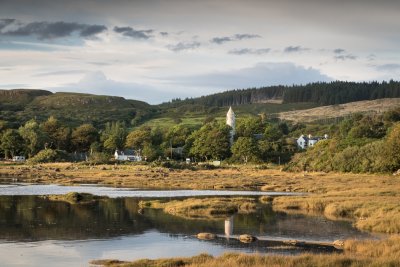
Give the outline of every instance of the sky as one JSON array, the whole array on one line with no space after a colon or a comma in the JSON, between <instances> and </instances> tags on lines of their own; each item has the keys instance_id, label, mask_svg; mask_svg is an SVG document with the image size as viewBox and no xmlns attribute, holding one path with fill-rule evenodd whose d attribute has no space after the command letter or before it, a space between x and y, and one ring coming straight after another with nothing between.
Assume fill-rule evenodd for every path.
<instances>
[{"instance_id":1,"label":"sky","mask_svg":"<svg viewBox=\"0 0 400 267\"><path fill-rule=\"evenodd\" d=\"M195 97L233 89L278 85L305 84L311 82L340 80L353 81L365 81L400 80L400 0L330 0L203 0L199 1L189 0L71 0L67 1L49 0L0 0L0 89L25 88L46 89L54 92L65 91L122 96L128 99L138 99L154 104L177 98Z\"/></svg>"}]
</instances>

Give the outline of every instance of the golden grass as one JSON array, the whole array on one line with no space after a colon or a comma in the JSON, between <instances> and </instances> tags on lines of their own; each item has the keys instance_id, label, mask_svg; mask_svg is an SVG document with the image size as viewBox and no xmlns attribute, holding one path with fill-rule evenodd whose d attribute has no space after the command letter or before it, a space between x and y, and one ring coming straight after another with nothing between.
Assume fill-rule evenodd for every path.
<instances>
[{"instance_id":1,"label":"golden grass","mask_svg":"<svg viewBox=\"0 0 400 267\"><path fill-rule=\"evenodd\" d=\"M342 117L350 115L356 113L382 113L391 109L396 108L400 105L400 98L387 98L383 99L360 101L343 104L326 106L309 109L284 112L279 113L279 118L285 120L300 122L310 122L323 119L332 118Z\"/></svg>"},{"instance_id":2,"label":"golden grass","mask_svg":"<svg viewBox=\"0 0 400 267\"><path fill-rule=\"evenodd\" d=\"M393 236L388 239L380 241L361 241L349 240L345 242L343 254L303 254L295 256L271 255L249 254L227 253L217 257L204 254L188 258L180 258L160 259L154 260L144 259L132 262L122 262L106 260L100 261L93 261L90 263L108 266L141 267L159 267L164 266L173 267L177 266L204 267L214 266L229 267L248 267L252 266L257 267L263 266L286 267L323 266L339 266L347 267L352 266L357 267L372 266L376 267L385 266L400 266L400 236Z\"/></svg>"},{"instance_id":3,"label":"golden grass","mask_svg":"<svg viewBox=\"0 0 400 267\"><path fill-rule=\"evenodd\" d=\"M233 198L225 197L213 197L211 198L190 198L182 200L163 201L159 200L144 200L139 203L141 208L146 208L163 209L167 213L185 218L194 219L209 219L225 217L235 213L243 213L245 214L255 212L258 207L256 200L254 198L238 197Z\"/></svg>"}]
</instances>

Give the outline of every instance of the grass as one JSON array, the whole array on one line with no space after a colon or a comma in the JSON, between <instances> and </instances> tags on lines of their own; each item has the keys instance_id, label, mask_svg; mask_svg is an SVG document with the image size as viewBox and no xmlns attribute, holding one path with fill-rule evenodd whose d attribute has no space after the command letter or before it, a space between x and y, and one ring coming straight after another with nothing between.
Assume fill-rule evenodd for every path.
<instances>
[{"instance_id":1,"label":"grass","mask_svg":"<svg viewBox=\"0 0 400 267\"><path fill-rule=\"evenodd\" d=\"M5 177L17 178L19 182L70 184L95 183L121 187L147 188L158 189L203 189L242 190L258 190L284 192L303 192L311 194L303 196L264 197L262 201L267 203L272 201L273 209L281 211L299 213L322 213L332 219L350 219L358 229L374 232L389 233L400 233L400 176L386 175L326 173L289 173L274 169L261 169L256 166L233 166L211 170L180 170L140 165L110 165L90 166L67 163L60 163L56 164L44 164L35 166L21 165L0 165L0 176ZM184 211L187 201L180 206L179 212ZM204 205L205 199L200 202L192 205ZM203 215L210 214L205 206ZM250 205L242 210L248 210L254 204Z\"/></svg>"},{"instance_id":2,"label":"grass","mask_svg":"<svg viewBox=\"0 0 400 267\"><path fill-rule=\"evenodd\" d=\"M196 198L190 198L182 200L163 201L159 200L148 200L142 201L138 204L143 208L148 208L163 209L167 213L185 218L194 219L211 219L225 217L237 213L246 213L244 214L255 212L259 205L254 198L239 197L233 198L223 197L213 198L206 198L202 199Z\"/></svg>"},{"instance_id":3,"label":"grass","mask_svg":"<svg viewBox=\"0 0 400 267\"><path fill-rule=\"evenodd\" d=\"M92 194L87 193L83 193L71 192L64 195L48 195L42 196L42 197L52 201L60 201L67 202L71 204L83 204L90 203L101 198L102 197L92 195Z\"/></svg>"},{"instance_id":4,"label":"grass","mask_svg":"<svg viewBox=\"0 0 400 267\"><path fill-rule=\"evenodd\" d=\"M386 99L382 99L362 101L353 102L344 104L334 105L319 107L308 109L292 111L283 112L278 115L280 119L298 122L310 122L319 120L323 120L335 118L348 116L355 113L381 113L397 107L400 105L400 98L388 98Z\"/></svg>"},{"instance_id":5,"label":"grass","mask_svg":"<svg viewBox=\"0 0 400 267\"><path fill-rule=\"evenodd\" d=\"M400 237L396 235L381 241L364 241L346 240L344 247L344 252L341 254L303 254L295 256L273 255L248 254L228 253L215 257L205 254L187 258L179 258L159 259L153 260L147 259L143 259L131 262L124 262L113 260L97 260L90 262L93 264L107 266L142 267L175 267L179 266L202 267L216 266L227 267L245 267L252 266L256 267L263 266L288 267L317 266L361 267L368 266L380 267L383 266L400 266Z\"/></svg>"}]
</instances>

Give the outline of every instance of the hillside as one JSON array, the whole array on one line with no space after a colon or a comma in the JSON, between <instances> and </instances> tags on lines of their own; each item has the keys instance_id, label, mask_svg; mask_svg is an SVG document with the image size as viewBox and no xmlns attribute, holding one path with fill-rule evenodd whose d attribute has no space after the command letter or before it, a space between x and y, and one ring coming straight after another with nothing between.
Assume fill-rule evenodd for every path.
<instances>
[{"instance_id":1,"label":"hillside","mask_svg":"<svg viewBox=\"0 0 400 267\"><path fill-rule=\"evenodd\" d=\"M355 113L370 114L379 114L397 107L400 107L400 98L386 98L384 99L370 100L353 102L344 104L324 106L315 108L292 111L282 112L278 114L278 117L283 120L286 120L296 122L309 122L321 120L345 117Z\"/></svg>"},{"instance_id":2,"label":"hillside","mask_svg":"<svg viewBox=\"0 0 400 267\"><path fill-rule=\"evenodd\" d=\"M20 124L32 118L36 118L39 120L44 120L53 115L68 124L73 126L88 122L97 125L101 125L108 121L115 121L120 120L130 122L134 119L144 118L154 111L149 104L141 101L131 100L127 100L122 97L108 96L74 93L63 93L65 92L53 93L42 90L0 90L0 119L8 121L16 124Z\"/></svg>"}]
</instances>

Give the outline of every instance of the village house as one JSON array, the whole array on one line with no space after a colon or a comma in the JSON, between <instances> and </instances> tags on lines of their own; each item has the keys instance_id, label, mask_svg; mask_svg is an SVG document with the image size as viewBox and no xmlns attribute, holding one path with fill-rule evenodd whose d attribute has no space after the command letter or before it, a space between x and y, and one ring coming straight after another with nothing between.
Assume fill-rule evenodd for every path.
<instances>
[{"instance_id":1,"label":"village house","mask_svg":"<svg viewBox=\"0 0 400 267\"><path fill-rule=\"evenodd\" d=\"M326 134L322 137L317 137L319 136L313 137L310 133L308 136L302 135L297 139L297 144L299 148L304 149L308 149L306 148L315 146L316 143L321 140L328 139L328 135Z\"/></svg>"},{"instance_id":2,"label":"village house","mask_svg":"<svg viewBox=\"0 0 400 267\"><path fill-rule=\"evenodd\" d=\"M115 160L122 161L142 161L142 157L141 157L138 152L137 154L134 150L128 149L124 150L116 150L114 154Z\"/></svg>"},{"instance_id":3,"label":"village house","mask_svg":"<svg viewBox=\"0 0 400 267\"><path fill-rule=\"evenodd\" d=\"M25 156L14 156L12 159L12 161L17 162L24 162L26 160Z\"/></svg>"}]
</instances>

